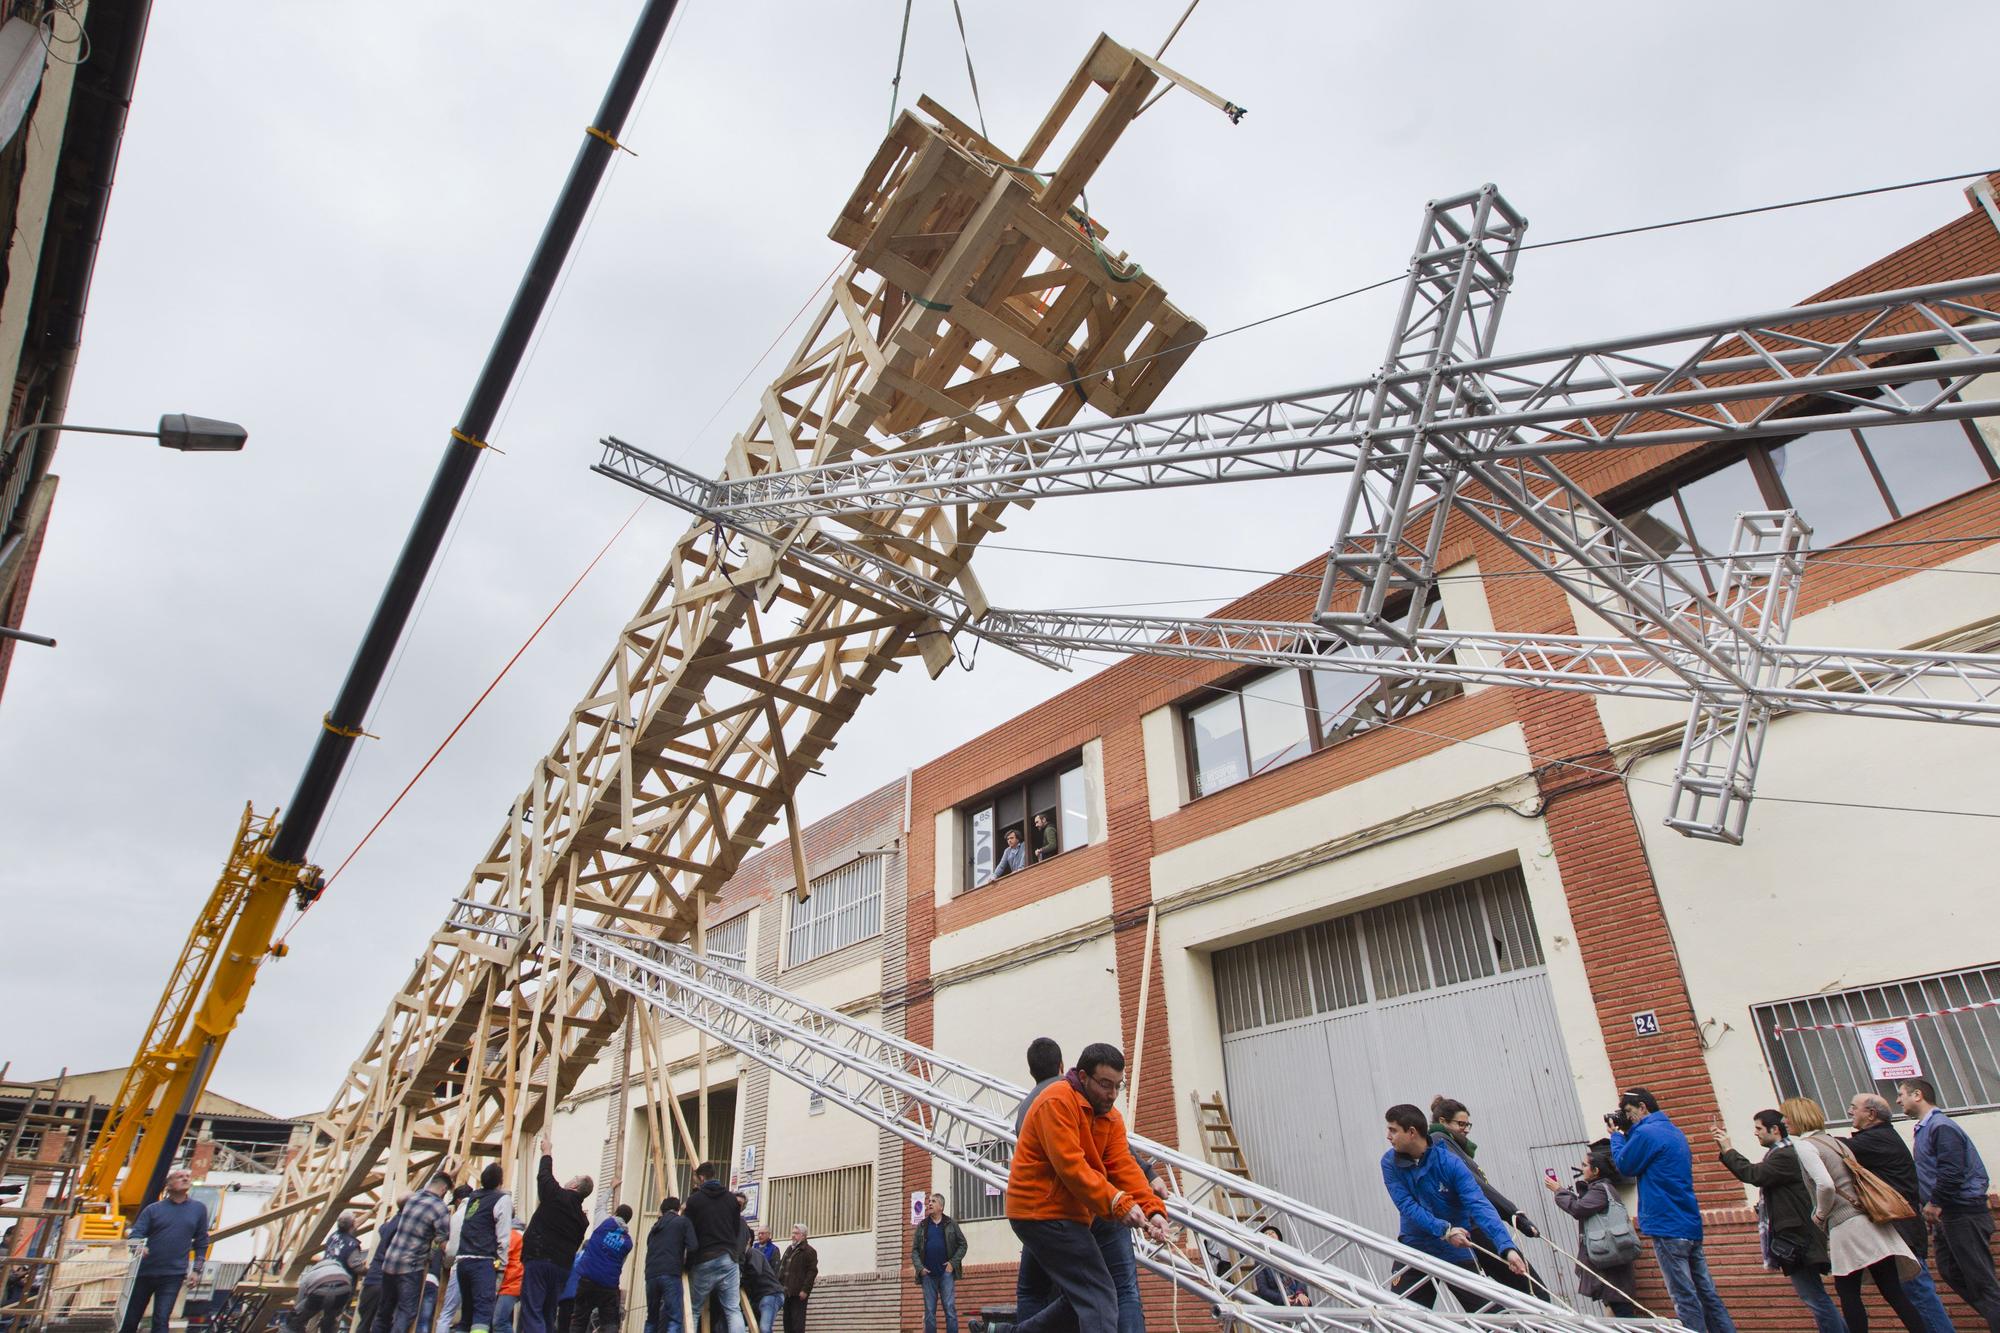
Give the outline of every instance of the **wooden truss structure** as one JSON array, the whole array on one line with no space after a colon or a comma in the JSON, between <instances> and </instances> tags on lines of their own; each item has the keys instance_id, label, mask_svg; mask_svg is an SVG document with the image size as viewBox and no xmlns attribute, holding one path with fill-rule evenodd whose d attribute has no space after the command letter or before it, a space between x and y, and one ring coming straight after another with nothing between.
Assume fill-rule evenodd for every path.
<instances>
[{"instance_id":1,"label":"wooden truss structure","mask_svg":"<svg viewBox=\"0 0 2000 1333\"><path fill-rule=\"evenodd\" d=\"M1012 500L968 504L917 502L832 538L814 521L763 527L754 542L700 521L675 543L667 564L400 989L260 1221L282 1226L274 1249L294 1277L344 1208L377 1213L444 1160L520 1160L526 1142L625 1022L625 997L539 944L560 924L699 939L702 907L783 816L801 890L806 882L792 793L885 672L916 655L934 675L951 662L950 631L936 607L986 608L967 561ZM1150 59L1100 37L1021 155L1010 156L926 99L897 120L830 232L853 252L796 349L727 453L727 479L1065 424L1086 405L1115 416L1147 408L1205 334L1146 274L1102 246L1103 229L1080 208L1083 188L1165 73Z\"/></svg>"}]
</instances>

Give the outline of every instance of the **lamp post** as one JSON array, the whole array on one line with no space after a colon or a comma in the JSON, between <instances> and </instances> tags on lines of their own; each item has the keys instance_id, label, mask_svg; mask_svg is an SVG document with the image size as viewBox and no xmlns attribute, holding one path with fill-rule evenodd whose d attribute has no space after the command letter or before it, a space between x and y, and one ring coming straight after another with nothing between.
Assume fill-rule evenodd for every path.
<instances>
[{"instance_id":1,"label":"lamp post","mask_svg":"<svg viewBox=\"0 0 2000 1333\"><path fill-rule=\"evenodd\" d=\"M153 438L163 447L183 452L235 452L243 449L247 441L247 430L237 423L186 414L164 414L153 431L89 426L57 421L34 422L19 427L8 435L4 448L0 448L0 501L6 504L6 512L0 512L0 532L14 520L12 498L6 498L17 453L28 436L49 430L91 434ZM0 602L10 593L30 534L24 529L0 541ZM0 638L55 647L54 639L0 626Z\"/></svg>"}]
</instances>

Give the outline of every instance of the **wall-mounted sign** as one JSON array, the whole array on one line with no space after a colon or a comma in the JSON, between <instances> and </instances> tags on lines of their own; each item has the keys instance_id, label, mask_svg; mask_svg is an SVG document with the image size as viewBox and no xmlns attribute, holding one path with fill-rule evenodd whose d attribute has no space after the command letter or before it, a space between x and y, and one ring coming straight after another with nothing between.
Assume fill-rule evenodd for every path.
<instances>
[{"instance_id":1,"label":"wall-mounted sign","mask_svg":"<svg viewBox=\"0 0 2000 1333\"><path fill-rule=\"evenodd\" d=\"M1923 1071L1916 1054L1907 1019L1887 1022L1857 1025L1856 1031L1873 1078L1880 1082L1921 1076Z\"/></svg>"},{"instance_id":2,"label":"wall-mounted sign","mask_svg":"<svg viewBox=\"0 0 2000 1333\"><path fill-rule=\"evenodd\" d=\"M1642 1037L1650 1037L1659 1035L1661 1030L1660 1022L1656 1011L1648 1010L1632 1014L1633 1027L1636 1035Z\"/></svg>"}]
</instances>

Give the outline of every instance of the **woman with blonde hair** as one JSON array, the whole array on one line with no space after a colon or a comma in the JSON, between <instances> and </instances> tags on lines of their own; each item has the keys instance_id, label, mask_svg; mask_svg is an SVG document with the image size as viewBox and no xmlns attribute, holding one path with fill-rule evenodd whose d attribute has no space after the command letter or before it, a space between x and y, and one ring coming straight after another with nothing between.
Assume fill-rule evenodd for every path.
<instances>
[{"instance_id":1,"label":"woman with blonde hair","mask_svg":"<svg viewBox=\"0 0 2000 1333\"><path fill-rule=\"evenodd\" d=\"M1813 1099L1797 1097L1784 1100L1779 1107L1789 1130L1814 1203L1815 1218L1827 1232L1831 1269L1840 1306L1850 1333L1865 1333L1869 1326L1861 1289L1861 1277L1864 1271L1910 1333L1923 1333L1924 1323L1903 1288L1903 1279L1916 1275L1918 1265L1911 1250L1891 1226L1872 1220L1861 1207L1848 1148L1825 1132L1825 1114Z\"/></svg>"}]
</instances>

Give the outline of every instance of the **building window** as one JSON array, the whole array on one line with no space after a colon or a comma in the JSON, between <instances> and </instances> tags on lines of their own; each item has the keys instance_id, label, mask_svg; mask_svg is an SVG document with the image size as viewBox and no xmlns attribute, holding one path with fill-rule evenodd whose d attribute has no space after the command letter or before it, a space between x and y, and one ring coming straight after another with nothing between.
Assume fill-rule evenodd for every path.
<instances>
[{"instance_id":1,"label":"building window","mask_svg":"<svg viewBox=\"0 0 2000 1333\"><path fill-rule=\"evenodd\" d=\"M1811 529L1814 548L1832 546L1999 478L2000 465L1972 422L1935 421L1816 433L1771 445L1754 443L1715 455L1700 469L1619 515L1663 556L1689 558L1711 595L1717 592L1718 561L1728 553L1736 514L1747 510L1796 508ZM1915 407L1943 396L1949 381L1915 375L1876 396Z\"/></svg>"},{"instance_id":2,"label":"building window","mask_svg":"<svg viewBox=\"0 0 2000 1333\"><path fill-rule=\"evenodd\" d=\"M873 1226L873 1164L861 1164L812 1173L774 1178L768 1181L766 1217L774 1234L788 1234L794 1224L804 1224L812 1237L868 1232Z\"/></svg>"},{"instance_id":3,"label":"building window","mask_svg":"<svg viewBox=\"0 0 2000 1333\"><path fill-rule=\"evenodd\" d=\"M1544 964L1525 883L1518 869L1508 869L1410 898L1216 952L1213 959L1221 1028L1225 1035L1439 989Z\"/></svg>"},{"instance_id":4,"label":"building window","mask_svg":"<svg viewBox=\"0 0 2000 1333\"><path fill-rule=\"evenodd\" d=\"M985 1180L955 1165L952 1171L952 1185L948 1201L949 1213L961 1222L997 1219L1005 1216L1005 1188L988 1184ZM969 1150L983 1160L992 1164L1004 1176L1011 1161L1011 1146L1003 1141L988 1141L969 1145Z\"/></svg>"},{"instance_id":5,"label":"building window","mask_svg":"<svg viewBox=\"0 0 2000 1333\"><path fill-rule=\"evenodd\" d=\"M1343 651L1329 655L1326 666L1307 671L1290 668L1267 671L1203 691L1182 706L1195 797L1211 794L1367 730L1386 725L1460 692L1455 682L1429 683L1342 668ZM1426 615L1425 629L1444 628L1442 605L1433 601Z\"/></svg>"},{"instance_id":6,"label":"building window","mask_svg":"<svg viewBox=\"0 0 2000 1333\"><path fill-rule=\"evenodd\" d=\"M791 900L786 963L792 968L881 933L882 925L882 855L869 853L810 881L810 895L805 901Z\"/></svg>"},{"instance_id":7,"label":"building window","mask_svg":"<svg viewBox=\"0 0 2000 1333\"><path fill-rule=\"evenodd\" d=\"M1753 1006L1753 1017L1778 1097L1806 1096L1819 1102L1830 1122L1847 1123L1847 1102L1856 1092L1873 1090L1894 1101L1894 1082L1873 1081L1859 1025L1905 1019L1914 1050L1909 1052L1938 1091L1941 1104L1953 1112L1990 1110L2000 1107L2000 963L1977 968L1819 994Z\"/></svg>"},{"instance_id":8,"label":"building window","mask_svg":"<svg viewBox=\"0 0 2000 1333\"><path fill-rule=\"evenodd\" d=\"M747 954L751 912L746 911L724 923L708 927L704 951L717 961L753 974L754 967Z\"/></svg>"},{"instance_id":9,"label":"building window","mask_svg":"<svg viewBox=\"0 0 2000 1333\"><path fill-rule=\"evenodd\" d=\"M1089 837L1087 786L1080 754L1073 754L959 807L967 852L964 883L978 888L1019 868L1023 869L1086 845ZM1020 851L1010 857L1007 834L1012 833L1017 838Z\"/></svg>"}]
</instances>

